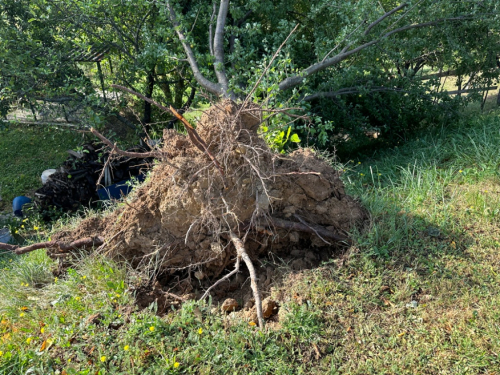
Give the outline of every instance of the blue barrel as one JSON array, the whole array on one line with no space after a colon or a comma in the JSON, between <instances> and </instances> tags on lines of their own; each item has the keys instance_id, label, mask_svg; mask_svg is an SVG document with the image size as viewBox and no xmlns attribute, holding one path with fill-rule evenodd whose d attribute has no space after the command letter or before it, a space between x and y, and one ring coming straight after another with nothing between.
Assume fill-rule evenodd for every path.
<instances>
[{"instance_id":1,"label":"blue barrel","mask_svg":"<svg viewBox=\"0 0 500 375\"><path fill-rule=\"evenodd\" d=\"M13 203L13 207L14 215L18 217L23 217L22 207L27 203L29 203L32 201L29 197L23 196L19 196L14 198Z\"/></svg>"}]
</instances>

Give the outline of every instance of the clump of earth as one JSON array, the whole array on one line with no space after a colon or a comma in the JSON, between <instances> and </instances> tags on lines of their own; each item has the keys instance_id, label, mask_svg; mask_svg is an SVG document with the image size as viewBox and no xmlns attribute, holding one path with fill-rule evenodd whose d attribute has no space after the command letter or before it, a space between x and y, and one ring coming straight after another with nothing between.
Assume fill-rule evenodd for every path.
<instances>
[{"instance_id":1,"label":"clump of earth","mask_svg":"<svg viewBox=\"0 0 500 375\"><path fill-rule=\"evenodd\" d=\"M287 155L276 154L257 133L262 120L262 110L254 104L240 105L226 99L205 111L196 127L197 132L206 145L206 149L199 149L188 136L172 130L164 130L162 152L166 157L158 161L144 184L119 208L106 217L85 219L75 230L58 233L54 238L68 242L90 236L102 236L105 244L98 249L111 257L125 261L138 270L145 270L151 276L147 284L136 288L137 303L143 307L153 302L157 302L159 313L184 300L201 297L204 291L232 269L236 258L236 251L228 236L230 230L243 240L246 250L256 267L259 288L264 295L275 278L277 268L286 265L294 269L311 268L328 259L340 248L348 244L348 232L365 221L367 214L358 201L347 195L339 173L327 160L322 159L311 149L299 149ZM210 291L213 300L221 303L229 297L237 300L240 307L252 305L252 294L249 287L248 272L242 266L241 271L218 285Z\"/></svg>"}]
</instances>

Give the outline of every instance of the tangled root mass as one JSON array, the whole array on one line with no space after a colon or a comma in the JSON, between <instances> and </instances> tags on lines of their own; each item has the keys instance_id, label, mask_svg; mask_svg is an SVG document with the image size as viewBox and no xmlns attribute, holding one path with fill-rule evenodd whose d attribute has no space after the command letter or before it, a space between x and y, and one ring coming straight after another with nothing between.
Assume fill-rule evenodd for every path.
<instances>
[{"instance_id":1,"label":"tangled root mass","mask_svg":"<svg viewBox=\"0 0 500 375\"><path fill-rule=\"evenodd\" d=\"M280 155L271 151L263 139L258 136L257 130L262 120L261 109L254 105L240 106L228 100L213 106L204 113L196 129L220 167L203 152L193 145L187 136L171 130L165 130L163 152L169 157L155 166L149 179L126 205L104 218L87 219L73 232L60 233L57 237L67 240L99 235L104 237L106 244L103 250L109 255L125 260L137 268L154 266L163 285L168 285L170 290L180 295L193 294L198 297L234 263L236 252L228 236L230 229L244 240L247 252L253 260L269 253L285 255L305 249L319 252L336 247L352 226L365 220L366 213L359 203L346 194L338 172L326 161L318 158L311 149L299 149L288 155ZM265 282L267 269L262 268L263 276L261 282Z\"/></svg>"}]
</instances>

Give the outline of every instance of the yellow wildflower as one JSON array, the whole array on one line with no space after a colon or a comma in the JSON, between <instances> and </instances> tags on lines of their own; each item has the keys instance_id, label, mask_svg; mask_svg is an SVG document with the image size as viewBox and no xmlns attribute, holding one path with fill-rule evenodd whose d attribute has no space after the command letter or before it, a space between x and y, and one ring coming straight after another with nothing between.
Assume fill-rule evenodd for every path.
<instances>
[{"instance_id":1,"label":"yellow wildflower","mask_svg":"<svg viewBox=\"0 0 500 375\"><path fill-rule=\"evenodd\" d=\"M178 368L180 365L180 363L179 362L175 362L174 364L174 368Z\"/></svg>"},{"instance_id":2,"label":"yellow wildflower","mask_svg":"<svg viewBox=\"0 0 500 375\"><path fill-rule=\"evenodd\" d=\"M201 328L199 328L198 333L199 334L201 335L203 333L203 329Z\"/></svg>"},{"instance_id":3,"label":"yellow wildflower","mask_svg":"<svg viewBox=\"0 0 500 375\"><path fill-rule=\"evenodd\" d=\"M26 341L27 344L30 344L32 340L31 336L30 338L29 336Z\"/></svg>"},{"instance_id":4,"label":"yellow wildflower","mask_svg":"<svg viewBox=\"0 0 500 375\"><path fill-rule=\"evenodd\" d=\"M106 356L101 356L100 359L101 362L105 362L106 360Z\"/></svg>"},{"instance_id":5,"label":"yellow wildflower","mask_svg":"<svg viewBox=\"0 0 500 375\"><path fill-rule=\"evenodd\" d=\"M129 345L125 345L124 348L125 351L128 351L129 349Z\"/></svg>"},{"instance_id":6,"label":"yellow wildflower","mask_svg":"<svg viewBox=\"0 0 500 375\"><path fill-rule=\"evenodd\" d=\"M148 328L150 329L149 330L152 332L156 329L154 328L156 327L152 326Z\"/></svg>"}]
</instances>

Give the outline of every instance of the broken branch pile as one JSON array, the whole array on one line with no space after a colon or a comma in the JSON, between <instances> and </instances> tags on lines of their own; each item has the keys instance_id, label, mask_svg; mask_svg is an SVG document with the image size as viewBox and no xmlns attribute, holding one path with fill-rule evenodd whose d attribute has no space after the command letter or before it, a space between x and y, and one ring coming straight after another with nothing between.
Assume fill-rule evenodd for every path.
<instances>
[{"instance_id":1,"label":"broken branch pile","mask_svg":"<svg viewBox=\"0 0 500 375\"><path fill-rule=\"evenodd\" d=\"M148 169L153 160L151 156L144 154L145 149L138 147L127 150L133 155L128 157L115 155L100 143L88 143L83 145L80 151L67 151L70 155L58 172L50 176L46 184L35 192L36 206L42 214L47 215L51 207L56 207L64 211L74 211L82 205L95 204L99 199L97 192L98 187L107 186L128 179L133 176L138 176L143 170Z\"/></svg>"}]
</instances>

